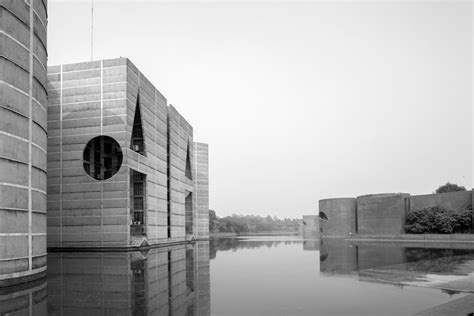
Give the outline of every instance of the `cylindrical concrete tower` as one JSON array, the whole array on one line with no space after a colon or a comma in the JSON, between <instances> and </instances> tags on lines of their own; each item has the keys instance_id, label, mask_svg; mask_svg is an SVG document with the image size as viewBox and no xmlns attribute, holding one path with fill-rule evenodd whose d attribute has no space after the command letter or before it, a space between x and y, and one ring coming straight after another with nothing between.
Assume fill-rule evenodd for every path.
<instances>
[{"instance_id":1,"label":"cylindrical concrete tower","mask_svg":"<svg viewBox=\"0 0 474 316\"><path fill-rule=\"evenodd\" d=\"M0 186L0 287L28 281L42 277L46 272L46 172L47 114L46 110L47 94L46 90L47 80L47 50L46 46L47 0L0 0Z\"/></svg>"},{"instance_id":2,"label":"cylindrical concrete tower","mask_svg":"<svg viewBox=\"0 0 474 316\"><path fill-rule=\"evenodd\" d=\"M357 231L356 222L357 224L356 213L356 198L336 198L334 199L324 199L319 201L320 222L321 232L322 236L347 236L351 233L355 234Z\"/></svg>"}]
</instances>

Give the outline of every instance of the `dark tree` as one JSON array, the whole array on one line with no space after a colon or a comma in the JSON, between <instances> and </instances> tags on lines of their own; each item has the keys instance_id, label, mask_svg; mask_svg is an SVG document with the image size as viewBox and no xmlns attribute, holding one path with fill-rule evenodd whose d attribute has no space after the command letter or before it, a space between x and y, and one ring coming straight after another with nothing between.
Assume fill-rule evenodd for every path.
<instances>
[{"instance_id":1,"label":"dark tree","mask_svg":"<svg viewBox=\"0 0 474 316\"><path fill-rule=\"evenodd\" d=\"M453 192L460 191L466 191L466 188L463 186L459 186L459 185L448 182L440 187L434 192L439 193Z\"/></svg>"}]
</instances>

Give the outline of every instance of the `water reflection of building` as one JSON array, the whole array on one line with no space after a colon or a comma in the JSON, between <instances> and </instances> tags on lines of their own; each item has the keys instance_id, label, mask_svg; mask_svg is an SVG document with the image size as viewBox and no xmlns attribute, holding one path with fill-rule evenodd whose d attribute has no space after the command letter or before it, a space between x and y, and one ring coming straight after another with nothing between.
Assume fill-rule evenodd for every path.
<instances>
[{"instance_id":1,"label":"water reflection of building","mask_svg":"<svg viewBox=\"0 0 474 316\"><path fill-rule=\"evenodd\" d=\"M53 315L85 315L89 314L138 315L210 315L209 242L199 242L195 244L180 245L153 249L147 252L53 253L48 256L48 314Z\"/></svg>"},{"instance_id":2,"label":"water reflection of building","mask_svg":"<svg viewBox=\"0 0 474 316\"><path fill-rule=\"evenodd\" d=\"M46 280L44 278L36 281L12 287L4 288L0 290L0 315L24 315L47 316L47 299Z\"/></svg>"},{"instance_id":3,"label":"water reflection of building","mask_svg":"<svg viewBox=\"0 0 474 316\"><path fill-rule=\"evenodd\" d=\"M406 248L396 244L356 244L352 241L341 238L322 238L321 243L320 257L321 265L321 272L329 274L354 274L363 270L368 269L399 264L407 261L406 252Z\"/></svg>"},{"instance_id":4,"label":"water reflection of building","mask_svg":"<svg viewBox=\"0 0 474 316\"><path fill-rule=\"evenodd\" d=\"M339 238L329 238L327 239L321 239L320 252L320 273L327 274L333 275L338 274L346 275L355 273L357 270L357 248L351 245L349 241Z\"/></svg>"},{"instance_id":5,"label":"water reflection of building","mask_svg":"<svg viewBox=\"0 0 474 316\"><path fill-rule=\"evenodd\" d=\"M320 240L318 239L311 239L309 240L304 240L303 243L303 250L306 251L316 251L320 250Z\"/></svg>"}]
</instances>

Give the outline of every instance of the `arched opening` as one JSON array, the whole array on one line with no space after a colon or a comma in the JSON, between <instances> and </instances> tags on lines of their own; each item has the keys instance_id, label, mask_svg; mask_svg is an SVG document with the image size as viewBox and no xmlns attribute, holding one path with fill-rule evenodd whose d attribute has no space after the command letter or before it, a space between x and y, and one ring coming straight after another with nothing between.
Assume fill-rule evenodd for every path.
<instances>
[{"instance_id":1,"label":"arched opening","mask_svg":"<svg viewBox=\"0 0 474 316\"><path fill-rule=\"evenodd\" d=\"M84 169L88 175L97 180L105 180L110 178L118 172L121 166L123 159L122 149L116 140L108 136L97 136L89 141L83 152L83 165Z\"/></svg>"},{"instance_id":2,"label":"arched opening","mask_svg":"<svg viewBox=\"0 0 474 316\"><path fill-rule=\"evenodd\" d=\"M328 218L324 212L319 212L319 218L324 220L328 220Z\"/></svg>"}]
</instances>

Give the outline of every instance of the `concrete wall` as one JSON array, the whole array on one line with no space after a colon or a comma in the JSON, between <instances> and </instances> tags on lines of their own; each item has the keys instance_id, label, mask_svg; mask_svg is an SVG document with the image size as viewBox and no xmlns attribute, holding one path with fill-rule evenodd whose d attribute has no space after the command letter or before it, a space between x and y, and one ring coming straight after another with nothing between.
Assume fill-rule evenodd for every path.
<instances>
[{"instance_id":1,"label":"concrete wall","mask_svg":"<svg viewBox=\"0 0 474 316\"><path fill-rule=\"evenodd\" d=\"M91 314L96 315L210 315L204 311L210 310L209 243L194 245L183 245L151 249L148 253L144 252L58 253L50 253L48 259L48 314L79 315ZM189 288L188 284L193 284L194 288ZM190 276L194 280L187 280Z\"/></svg>"},{"instance_id":2,"label":"concrete wall","mask_svg":"<svg viewBox=\"0 0 474 316\"><path fill-rule=\"evenodd\" d=\"M320 219L320 224L322 232L322 236L346 236L357 231L356 227L357 221L356 202L356 198L339 198L335 199L325 199L319 201L319 211L326 215L327 219Z\"/></svg>"},{"instance_id":3,"label":"concrete wall","mask_svg":"<svg viewBox=\"0 0 474 316\"><path fill-rule=\"evenodd\" d=\"M186 177L186 157L190 153L191 166L194 170L193 143L193 131L192 127L178 111L170 104L168 114L168 135L169 157L168 163L169 165L169 209L171 224L171 240L181 240L185 238L193 238L190 236L185 236L185 199L187 194L194 191L194 185L193 180ZM195 215L195 202L193 206L193 212ZM191 170L191 174L195 173Z\"/></svg>"},{"instance_id":4,"label":"concrete wall","mask_svg":"<svg viewBox=\"0 0 474 316\"><path fill-rule=\"evenodd\" d=\"M429 207L440 206L446 208L446 209L455 211L463 209L472 204L472 191L461 191L457 192L452 192L436 194L421 195L411 196L410 201L411 209L421 209Z\"/></svg>"},{"instance_id":5,"label":"concrete wall","mask_svg":"<svg viewBox=\"0 0 474 316\"><path fill-rule=\"evenodd\" d=\"M319 216L315 215L306 215L304 216L303 217L303 236L306 237L317 237L320 235L319 224Z\"/></svg>"},{"instance_id":6,"label":"concrete wall","mask_svg":"<svg viewBox=\"0 0 474 316\"><path fill-rule=\"evenodd\" d=\"M152 244L164 242L168 241L167 228L167 192L168 188L167 179L167 117L168 113L167 100L137 68L127 59L127 100L126 151L127 160L124 160L128 168L146 174L147 178L146 189L147 191L145 220L146 224L146 234L148 241ZM132 126L137 107L137 99L140 105L141 117L143 128L145 147L145 155L142 155L130 149L130 142L132 134Z\"/></svg>"},{"instance_id":7,"label":"concrete wall","mask_svg":"<svg viewBox=\"0 0 474 316\"><path fill-rule=\"evenodd\" d=\"M39 0L23 1L0 0L0 287L36 278L44 275L46 267L46 135L47 128L46 113L46 75L47 53L46 45L47 9L46 1Z\"/></svg>"},{"instance_id":8,"label":"concrete wall","mask_svg":"<svg viewBox=\"0 0 474 316\"><path fill-rule=\"evenodd\" d=\"M118 247L139 246L145 238L151 244L185 241L185 194L194 191L194 181L185 177L186 157L189 151L192 169L193 155L192 128L173 106L168 106L164 97L127 58L115 59L49 67L48 82L49 101L48 108L48 247ZM84 168L84 150L89 141L101 134L113 138L119 145L123 155L123 160L118 172L109 179L97 180L87 174ZM129 231L132 219L130 174L135 171L146 175L146 193L144 219L145 225L145 236L137 236ZM131 145L134 120L138 108L139 104L144 142L144 152L136 152ZM191 217L192 225L196 225L195 218ZM193 204L192 215L196 212Z\"/></svg>"},{"instance_id":9,"label":"concrete wall","mask_svg":"<svg viewBox=\"0 0 474 316\"><path fill-rule=\"evenodd\" d=\"M194 142L194 146L195 180L196 187L195 189L196 213L196 237L205 239L209 238L209 153L208 144Z\"/></svg>"},{"instance_id":10,"label":"concrete wall","mask_svg":"<svg viewBox=\"0 0 474 316\"><path fill-rule=\"evenodd\" d=\"M357 197L357 226L359 234L368 234L385 235L402 234L405 230L404 228L406 215L409 210L409 194L396 193L398 194L378 194L361 196Z\"/></svg>"}]
</instances>

